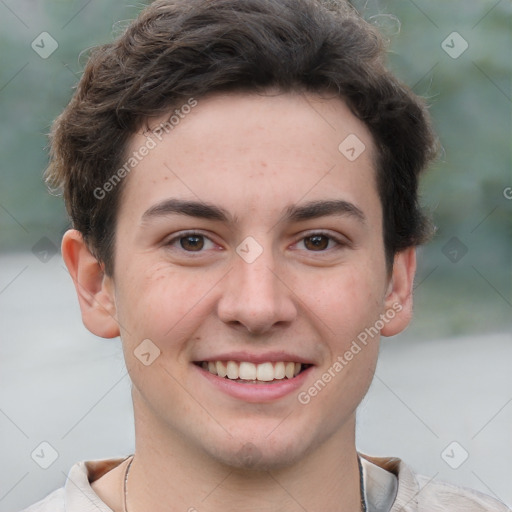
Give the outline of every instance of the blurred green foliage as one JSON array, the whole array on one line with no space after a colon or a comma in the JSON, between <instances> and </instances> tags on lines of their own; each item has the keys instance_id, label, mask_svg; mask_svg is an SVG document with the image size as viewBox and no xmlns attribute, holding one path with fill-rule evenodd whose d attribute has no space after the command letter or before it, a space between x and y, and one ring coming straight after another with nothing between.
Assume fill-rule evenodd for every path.
<instances>
[{"instance_id":1,"label":"blurred green foliage","mask_svg":"<svg viewBox=\"0 0 512 512\"><path fill-rule=\"evenodd\" d=\"M424 178L422 188L423 203L433 214L438 231L432 243L421 249L416 289L417 314L408 335L417 338L510 329L512 314L512 200L507 200L503 190L512 186L511 143L512 124L511 45L512 3L504 0L457 0L432 2L428 0L353 0L354 4L368 21L377 25L390 41L389 67L416 92L427 98L442 147L441 156ZM143 6L145 2L44 0L40 2L7 0L0 4L0 101L2 120L0 128L0 227L2 251L29 250L44 235L57 245L68 223L61 199L49 195L41 178L47 162L46 137L52 122L68 101L86 58L84 50L112 39ZM42 59L31 47L31 42L43 31L50 33L60 46L48 59ZM443 50L442 43L453 32L460 34L469 46L459 58L452 58ZM467 253L456 263L449 260L446 245L454 236L467 248Z\"/></svg>"}]
</instances>

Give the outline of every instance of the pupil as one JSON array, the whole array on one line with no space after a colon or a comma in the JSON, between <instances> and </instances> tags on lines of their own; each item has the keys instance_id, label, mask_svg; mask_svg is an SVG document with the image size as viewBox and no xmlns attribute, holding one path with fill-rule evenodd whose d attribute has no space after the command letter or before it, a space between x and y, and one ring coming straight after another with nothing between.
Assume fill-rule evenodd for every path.
<instances>
[{"instance_id":1,"label":"pupil","mask_svg":"<svg viewBox=\"0 0 512 512\"><path fill-rule=\"evenodd\" d=\"M326 236L322 235L313 235L315 236L308 237L306 240L306 247L309 249L318 250L322 250L327 248L328 244L328 239Z\"/></svg>"},{"instance_id":2,"label":"pupil","mask_svg":"<svg viewBox=\"0 0 512 512\"><path fill-rule=\"evenodd\" d=\"M204 245L204 239L202 236L194 235L190 235L185 237L181 238L180 243L183 249L191 251L197 251L202 249Z\"/></svg>"}]
</instances>

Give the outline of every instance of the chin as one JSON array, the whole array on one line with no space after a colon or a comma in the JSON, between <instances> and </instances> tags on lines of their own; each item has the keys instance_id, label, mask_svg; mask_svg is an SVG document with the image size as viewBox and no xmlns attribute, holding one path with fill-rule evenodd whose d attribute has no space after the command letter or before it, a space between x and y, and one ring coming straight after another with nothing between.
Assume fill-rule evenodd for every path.
<instances>
[{"instance_id":1,"label":"chin","mask_svg":"<svg viewBox=\"0 0 512 512\"><path fill-rule=\"evenodd\" d=\"M284 469L293 465L301 458L299 454L289 452L279 453L274 452L272 453L264 453L255 445L251 443L247 443L234 454L229 454L223 462L231 468L243 472L247 471L254 472L263 472L274 471Z\"/></svg>"},{"instance_id":2,"label":"chin","mask_svg":"<svg viewBox=\"0 0 512 512\"><path fill-rule=\"evenodd\" d=\"M241 471L264 472L279 470L290 467L298 463L306 454L308 448L304 440L293 442L289 439L271 440L267 439L263 438L245 441L241 440L238 441L230 440L227 445L222 448L217 448L214 453L209 450L211 456L222 464L232 469ZM235 445L239 448L234 450Z\"/></svg>"}]
</instances>

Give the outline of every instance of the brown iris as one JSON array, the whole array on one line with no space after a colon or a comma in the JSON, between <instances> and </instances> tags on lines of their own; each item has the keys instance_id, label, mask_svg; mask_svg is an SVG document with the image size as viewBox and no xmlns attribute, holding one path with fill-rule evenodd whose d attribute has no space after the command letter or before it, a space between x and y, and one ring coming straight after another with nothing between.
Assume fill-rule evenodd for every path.
<instances>
[{"instance_id":1,"label":"brown iris","mask_svg":"<svg viewBox=\"0 0 512 512\"><path fill-rule=\"evenodd\" d=\"M200 251L204 246L204 237L200 235L188 235L180 239L180 244L182 248L188 251Z\"/></svg>"},{"instance_id":2,"label":"brown iris","mask_svg":"<svg viewBox=\"0 0 512 512\"><path fill-rule=\"evenodd\" d=\"M304 239L304 244L307 249L315 251L319 251L327 249L329 242L329 237L322 235L314 235L308 237Z\"/></svg>"}]
</instances>

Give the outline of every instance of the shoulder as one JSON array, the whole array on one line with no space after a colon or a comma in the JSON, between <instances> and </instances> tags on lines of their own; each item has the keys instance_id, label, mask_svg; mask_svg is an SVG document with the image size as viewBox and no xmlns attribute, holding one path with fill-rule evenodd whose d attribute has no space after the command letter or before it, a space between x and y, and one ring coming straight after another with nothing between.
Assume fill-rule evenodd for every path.
<instances>
[{"instance_id":1,"label":"shoulder","mask_svg":"<svg viewBox=\"0 0 512 512\"><path fill-rule=\"evenodd\" d=\"M65 512L65 492L64 488L60 488L50 494L42 500L30 506L22 511L20 512Z\"/></svg>"},{"instance_id":2,"label":"shoulder","mask_svg":"<svg viewBox=\"0 0 512 512\"><path fill-rule=\"evenodd\" d=\"M444 482L436 481L421 475L415 475L419 486L419 492L417 496L418 506L419 511L426 511L433 512L449 510L451 511L484 512L510 512L510 508L501 502L489 496L474 490L467 488L460 487Z\"/></svg>"},{"instance_id":3,"label":"shoulder","mask_svg":"<svg viewBox=\"0 0 512 512\"><path fill-rule=\"evenodd\" d=\"M370 457L360 454L374 464L394 474L398 480L398 485L396 497L390 512L511 512L510 508L498 500L477 491L457 486L417 474L406 464L398 458Z\"/></svg>"},{"instance_id":4,"label":"shoulder","mask_svg":"<svg viewBox=\"0 0 512 512\"><path fill-rule=\"evenodd\" d=\"M93 461L83 461L73 465L69 472L65 486L51 493L47 497L20 512L112 512L112 509L100 498L91 485L110 471L120 466L127 458L120 459L108 459Z\"/></svg>"}]
</instances>

